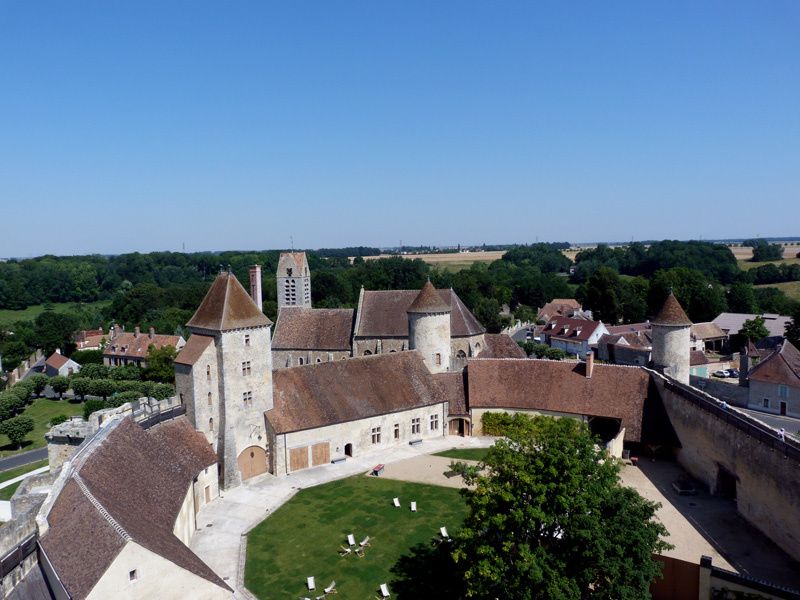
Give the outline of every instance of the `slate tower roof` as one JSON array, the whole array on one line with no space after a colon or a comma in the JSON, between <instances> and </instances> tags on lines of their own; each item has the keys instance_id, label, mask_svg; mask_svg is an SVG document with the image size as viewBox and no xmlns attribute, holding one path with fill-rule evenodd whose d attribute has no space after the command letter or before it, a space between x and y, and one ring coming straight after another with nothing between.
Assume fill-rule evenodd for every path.
<instances>
[{"instance_id":1,"label":"slate tower roof","mask_svg":"<svg viewBox=\"0 0 800 600\"><path fill-rule=\"evenodd\" d=\"M187 324L187 327L213 331L219 331L266 326L272 325L271 321L261 312L248 293L233 274L228 272L221 272L214 281L199 307Z\"/></svg>"}]
</instances>

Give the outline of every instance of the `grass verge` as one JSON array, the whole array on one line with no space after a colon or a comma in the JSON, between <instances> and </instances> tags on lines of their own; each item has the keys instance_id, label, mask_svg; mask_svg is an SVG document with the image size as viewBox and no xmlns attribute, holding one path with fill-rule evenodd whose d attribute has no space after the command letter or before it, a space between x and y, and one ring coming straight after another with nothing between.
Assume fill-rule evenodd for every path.
<instances>
[{"instance_id":1,"label":"grass verge","mask_svg":"<svg viewBox=\"0 0 800 600\"><path fill-rule=\"evenodd\" d=\"M48 465L48 460L37 461L37 462L4 471L0 473L0 483L2 483L29 472L44 466ZM0 500L10 500L16 490L22 482L21 481L7 487L0 489Z\"/></svg>"},{"instance_id":2,"label":"grass verge","mask_svg":"<svg viewBox=\"0 0 800 600\"><path fill-rule=\"evenodd\" d=\"M483 461L488 453L488 448L468 448L458 449L455 448L434 454L434 456L438 456L462 460L468 460Z\"/></svg>"},{"instance_id":3,"label":"grass verge","mask_svg":"<svg viewBox=\"0 0 800 600\"><path fill-rule=\"evenodd\" d=\"M21 415L32 417L34 424L34 430L25 437L21 450L11 444L7 436L0 434L0 457L4 457L46 446L45 434L50 428L49 422L54 417L61 414L68 416L83 415L83 403L73 403L66 400L52 400L45 398L39 398L27 407Z\"/></svg>"}]
</instances>

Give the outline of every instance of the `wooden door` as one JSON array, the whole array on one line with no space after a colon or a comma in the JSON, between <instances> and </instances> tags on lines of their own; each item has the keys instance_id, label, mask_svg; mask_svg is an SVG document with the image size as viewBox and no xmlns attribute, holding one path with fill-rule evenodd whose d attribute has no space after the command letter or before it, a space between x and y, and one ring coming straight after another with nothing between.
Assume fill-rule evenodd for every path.
<instances>
[{"instance_id":1,"label":"wooden door","mask_svg":"<svg viewBox=\"0 0 800 600\"><path fill-rule=\"evenodd\" d=\"M296 471L308 468L308 446L304 446L302 447L290 449L289 453L290 461L290 471Z\"/></svg>"},{"instance_id":2,"label":"wooden door","mask_svg":"<svg viewBox=\"0 0 800 600\"><path fill-rule=\"evenodd\" d=\"M267 463L265 450L257 446L252 446L244 449L237 459L238 466L244 481L257 475L264 474L267 470Z\"/></svg>"},{"instance_id":3,"label":"wooden door","mask_svg":"<svg viewBox=\"0 0 800 600\"><path fill-rule=\"evenodd\" d=\"M330 442L325 442L323 443L319 443L312 445L312 465L315 466L330 463Z\"/></svg>"}]
</instances>

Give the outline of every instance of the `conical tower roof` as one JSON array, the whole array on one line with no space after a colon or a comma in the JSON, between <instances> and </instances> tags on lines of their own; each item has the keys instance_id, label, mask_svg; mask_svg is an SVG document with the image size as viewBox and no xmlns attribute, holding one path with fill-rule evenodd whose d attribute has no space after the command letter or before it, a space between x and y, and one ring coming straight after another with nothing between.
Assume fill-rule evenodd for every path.
<instances>
[{"instance_id":1,"label":"conical tower roof","mask_svg":"<svg viewBox=\"0 0 800 600\"><path fill-rule=\"evenodd\" d=\"M692 323L675 296L671 290L661 309L657 317L652 322L653 325L681 326L691 326Z\"/></svg>"},{"instance_id":2,"label":"conical tower roof","mask_svg":"<svg viewBox=\"0 0 800 600\"><path fill-rule=\"evenodd\" d=\"M188 327L214 331L224 331L236 329L269 326L271 322L257 306L250 296L233 274L228 272L221 272L214 281L199 307L187 324Z\"/></svg>"},{"instance_id":3,"label":"conical tower roof","mask_svg":"<svg viewBox=\"0 0 800 600\"><path fill-rule=\"evenodd\" d=\"M452 311L450 306L444 301L439 293L429 280L423 287L407 310L408 313L444 313Z\"/></svg>"}]
</instances>

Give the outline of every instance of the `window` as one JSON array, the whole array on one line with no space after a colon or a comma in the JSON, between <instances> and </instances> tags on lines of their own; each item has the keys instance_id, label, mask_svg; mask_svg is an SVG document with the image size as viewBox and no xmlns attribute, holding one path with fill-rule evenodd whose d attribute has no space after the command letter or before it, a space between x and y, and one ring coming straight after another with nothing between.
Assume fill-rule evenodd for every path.
<instances>
[{"instance_id":1,"label":"window","mask_svg":"<svg viewBox=\"0 0 800 600\"><path fill-rule=\"evenodd\" d=\"M250 346L250 336L249 334L245 334L244 336L244 340L245 346Z\"/></svg>"},{"instance_id":2,"label":"window","mask_svg":"<svg viewBox=\"0 0 800 600\"><path fill-rule=\"evenodd\" d=\"M765 408L769 408L770 404L769 405L769 400L768 398L764 398L763 401L763 407Z\"/></svg>"},{"instance_id":3,"label":"window","mask_svg":"<svg viewBox=\"0 0 800 600\"><path fill-rule=\"evenodd\" d=\"M782 398L788 398L789 394L788 391L789 391L787 386L780 383L779 388L779 397Z\"/></svg>"},{"instance_id":4,"label":"window","mask_svg":"<svg viewBox=\"0 0 800 600\"><path fill-rule=\"evenodd\" d=\"M299 365L303 366L302 365L304 364L304 360L303 358L299 358Z\"/></svg>"},{"instance_id":5,"label":"window","mask_svg":"<svg viewBox=\"0 0 800 600\"><path fill-rule=\"evenodd\" d=\"M207 381L210 381L211 379L211 370L210 365L207 365L206 371Z\"/></svg>"},{"instance_id":6,"label":"window","mask_svg":"<svg viewBox=\"0 0 800 600\"><path fill-rule=\"evenodd\" d=\"M439 429L439 414L435 414L430 416L430 431L434 431Z\"/></svg>"},{"instance_id":7,"label":"window","mask_svg":"<svg viewBox=\"0 0 800 600\"><path fill-rule=\"evenodd\" d=\"M381 427L373 427L371 430L371 436L372 444L379 444L381 441Z\"/></svg>"},{"instance_id":8,"label":"window","mask_svg":"<svg viewBox=\"0 0 800 600\"><path fill-rule=\"evenodd\" d=\"M440 366L441 364L441 355L440 353L436 353L435 356L435 364L436 366Z\"/></svg>"},{"instance_id":9,"label":"window","mask_svg":"<svg viewBox=\"0 0 800 600\"><path fill-rule=\"evenodd\" d=\"M247 392L243 392L243 401L246 407L247 406L252 406L252 391L245 391Z\"/></svg>"},{"instance_id":10,"label":"window","mask_svg":"<svg viewBox=\"0 0 800 600\"><path fill-rule=\"evenodd\" d=\"M138 580L138 574L136 569L132 569L134 570L129 571L129 580L130 582L134 582Z\"/></svg>"},{"instance_id":11,"label":"window","mask_svg":"<svg viewBox=\"0 0 800 600\"><path fill-rule=\"evenodd\" d=\"M414 434L419 434L421 430L421 419L419 418L412 418L411 433Z\"/></svg>"},{"instance_id":12,"label":"window","mask_svg":"<svg viewBox=\"0 0 800 600\"><path fill-rule=\"evenodd\" d=\"M251 361L245 361L243 362L242 363L242 375L245 376L249 376L251 373Z\"/></svg>"},{"instance_id":13,"label":"window","mask_svg":"<svg viewBox=\"0 0 800 600\"><path fill-rule=\"evenodd\" d=\"M209 418L208 427L210 432L213 432L214 430L214 423L213 418Z\"/></svg>"},{"instance_id":14,"label":"window","mask_svg":"<svg viewBox=\"0 0 800 600\"><path fill-rule=\"evenodd\" d=\"M207 398L207 402L208 406L212 406L212 396L211 392L208 392Z\"/></svg>"},{"instance_id":15,"label":"window","mask_svg":"<svg viewBox=\"0 0 800 600\"><path fill-rule=\"evenodd\" d=\"M400 425L398 424L394 424L394 439L396 440L400 439Z\"/></svg>"}]
</instances>

